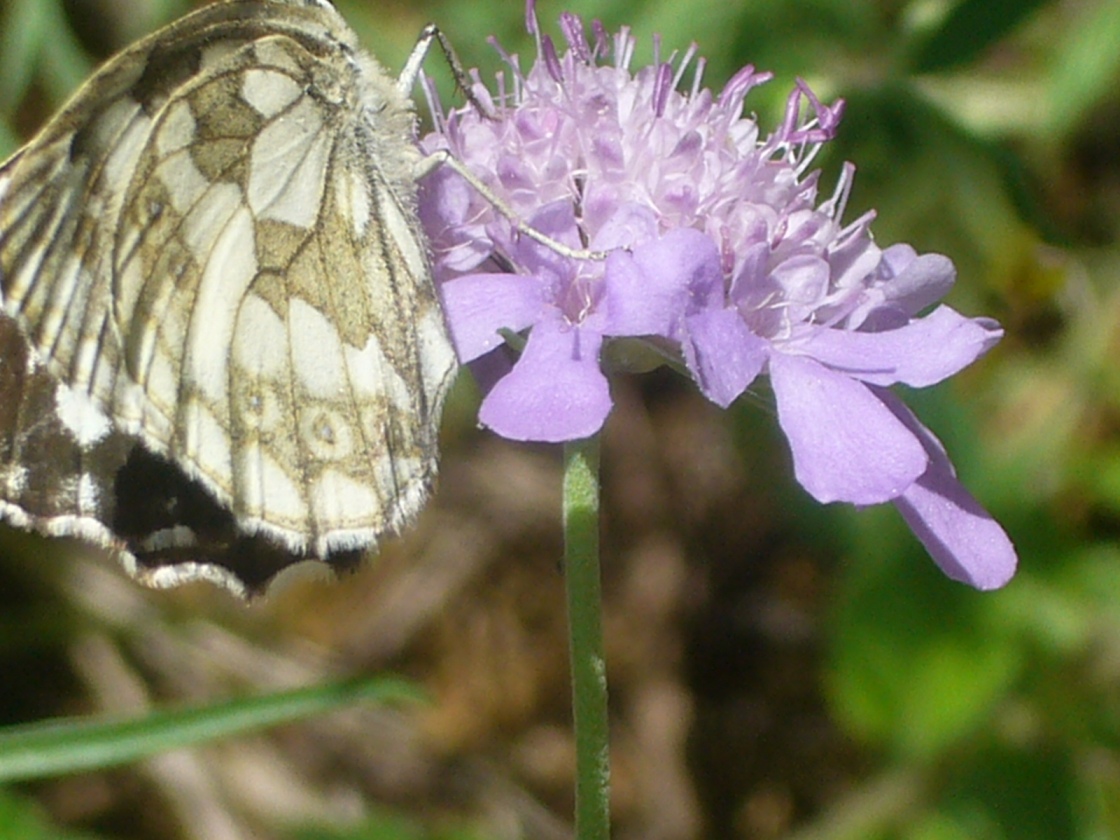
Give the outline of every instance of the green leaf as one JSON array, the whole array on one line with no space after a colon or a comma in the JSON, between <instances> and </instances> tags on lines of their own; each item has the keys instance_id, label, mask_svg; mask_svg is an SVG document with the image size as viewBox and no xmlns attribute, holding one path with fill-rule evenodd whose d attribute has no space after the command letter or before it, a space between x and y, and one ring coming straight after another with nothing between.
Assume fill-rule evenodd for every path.
<instances>
[{"instance_id":1,"label":"green leaf","mask_svg":"<svg viewBox=\"0 0 1120 840\"><path fill-rule=\"evenodd\" d=\"M200 708L157 712L143 717L128 719L88 718L47 721L0 730L0 781L23 780L109 767L142 759L164 751L196 745L320 714L364 700L384 703L420 700L421 694L409 684L396 678L379 677L291 691Z\"/></svg>"}]
</instances>

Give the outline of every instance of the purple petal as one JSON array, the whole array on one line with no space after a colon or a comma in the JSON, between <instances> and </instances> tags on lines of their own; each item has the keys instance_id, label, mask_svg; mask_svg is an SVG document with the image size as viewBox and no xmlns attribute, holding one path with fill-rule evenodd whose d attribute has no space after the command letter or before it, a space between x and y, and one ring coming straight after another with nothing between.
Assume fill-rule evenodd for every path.
<instances>
[{"instance_id":1,"label":"purple petal","mask_svg":"<svg viewBox=\"0 0 1120 840\"><path fill-rule=\"evenodd\" d=\"M950 290L956 280L956 270L950 259L944 255L932 253L918 256L912 247L903 242L887 248L883 253L883 261L893 274L889 282L882 284L882 288L888 298L910 314L914 314L944 297Z\"/></svg>"},{"instance_id":2,"label":"purple petal","mask_svg":"<svg viewBox=\"0 0 1120 840\"><path fill-rule=\"evenodd\" d=\"M897 329L880 332L860 332L817 326L809 327L805 341L797 340L797 349L836 370L872 384L885 386L901 382L916 387L925 387L937 383L963 369L996 344L1004 332L995 321L985 318L968 318L946 306L941 306L928 315Z\"/></svg>"},{"instance_id":3,"label":"purple petal","mask_svg":"<svg viewBox=\"0 0 1120 840\"><path fill-rule=\"evenodd\" d=\"M999 588L1008 582L1016 570L1017 558L1014 547L1005 531L960 483L940 441L892 394L882 393L883 401L921 440L929 456L929 467L921 477L893 502L911 529L947 576L982 590Z\"/></svg>"},{"instance_id":4,"label":"purple petal","mask_svg":"<svg viewBox=\"0 0 1120 840\"><path fill-rule=\"evenodd\" d=\"M609 218L605 219L596 232L594 238L589 245L592 250L601 251L609 251L616 248L628 248L656 237L657 231L657 217L647 205L628 202L618 204L616 199L614 203L614 209Z\"/></svg>"},{"instance_id":5,"label":"purple petal","mask_svg":"<svg viewBox=\"0 0 1120 840\"><path fill-rule=\"evenodd\" d=\"M795 318L801 320L800 307L805 307L809 313L825 294L829 281L830 266L827 261L812 255L797 255L785 260L772 270L770 279L782 293L782 298L799 313Z\"/></svg>"},{"instance_id":6,"label":"purple petal","mask_svg":"<svg viewBox=\"0 0 1120 840\"><path fill-rule=\"evenodd\" d=\"M481 226L471 222L474 190L461 176L446 167L439 167L425 177L420 185L418 209L422 225L432 243L436 267L444 272L470 272L491 255L493 244L485 235Z\"/></svg>"},{"instance_id":7,"label":"purple petal","mask_svg":"<svg viewBox=\"0 0 1120 840\"><path fill-rule=\"evenodd\" d=\"M862 505L882 503L898 497L926 470L928 459L921 442L864 384L831 370L809 358L772 353L769 364L770 377L776 398L779 422L791 446L796 478L813 497L822 502L843 501Z\"/></svg>"},{"instance_id":8,"label":"purple petal","mask_svg":"<svg viewBox=\"0 0 1120 840\"><path fill-rule=\"evenodd\" d=\"M760 372L768 356L769 344L749 330L737 310L709 309L686 319L686 336L682 341L682 347L687 365L702 392L720 407L725 408L741 395Z\"/></svg>"},{"instance_id":9,"label":"purple petal","mask_svg":"<svg viewBox=\"0 0 1120 840\"><path fill-rule=\"evenodd\" d=\"M752 242L738 254L739 266L732 280L728 295L728 299L735 304L752 308L752 300L763 289L764 285L769 279L768 261L770 256L770 248L766 240ZM764 293L770 293L766 287Z\"/></svg>"},{"instance_id":10,"label":"purple petal","mask_svg":"<svg viewBox=\"0 0 1120 840\"><path fill-rule=\"evenodd\" d=\"M713 240L699 231L689 228L676 228L663 236L636 247L632 253L620 250L612 251L607 259L605 277L607 316L604 332L617 336L640 336L659 335L675 338L676 325L688 305L714 297L717 291L722 299L722 275L718 251Z\"/></svg>"},{"instance_id":11,"label":"purple petal","mask_svg":"<svg viewBox=\"0 0 1120 840\"><path fill-rule=\"evenodd\" d=\"M472 274L442 283L440 289L446 318L460 360L465 363L475 359L503 343L503 339L497 330L508 329L516 332L533 324L540 316L544 305L541 279L533 276L509 274Z\"/></svg>"},{"instance_id":12,"label":"purple petal","mask_svg":"<svg viewBox=\"0 0 1120 840\"><path fill-rule=\"evenodd\" d=\"M425 230L433 238L442 235L446 229L460 226L466 223L471 201L470 186L460 177L446 167L437 167L421 181L419 189L419 214L424 223Z\"/></svg>"},{"instance_id":13,"label":"purple petal","mask_svg":"<svg viewBox=\"0 0 1120 840\"><path fill-rule=\"evenodd\" d=\"M1017 564L1015 549L1005 531L959 482L942 472L931 470L893 502L911 529L944 573L950 578L983 590L996 589L1006 584L1014 574Z\"/></svg>"},{"instance_id":14,"label":"purple petal","mask_svg":"<svg viewBox=\"0 0 1120 840\"><path fill-rule=\"evenodd\" d=\"M534 326L522 355L511 372L497 383L483 402L479 414L480 421L499 435L514 440L558 442L583 438L593 435L602 427L612 405L607 382L599 367L600 334L589 330L569 327L558 317L549 317L540 321Z\"/></svg>"},{"instance_id":15,"label":"purple petal","mask_svg":"<svg viewBox=\"0 0 1120 840\"><path fill-rule=\"evenodd\" d=\"M511 255L516 265L525 267L532 273L544 276L550 275L559 278L569 278L573 272L572 260L550 247L523 235L517 235L511 249ZM573 249L578 249L582 247L571 201L562 200L546 204L525 221L532 228Z\"/></svg>"},{"instance_id":16,"label":"purple petal","mask_svg":"<svg viewBox=\"0 0 1120 840\"><path fill-rule=\"evenodd\" d=\"M832 283L838 288L854 288L863 285L864 281L878 269L882 259L882 252L874 242L868 229L871 219L871 215L866 215L855 222L844 232L841 239L832 245L829 250L829 262Z\"/></svg>"}]
</instances>

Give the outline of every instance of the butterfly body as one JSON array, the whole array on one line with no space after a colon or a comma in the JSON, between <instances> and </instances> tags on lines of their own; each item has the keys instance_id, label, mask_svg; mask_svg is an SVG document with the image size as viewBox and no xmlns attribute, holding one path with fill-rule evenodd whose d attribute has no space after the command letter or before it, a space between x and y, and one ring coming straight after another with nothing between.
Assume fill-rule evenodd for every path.
<instances>
[{"instance_id":1,"label":"butterfly body","mask_svg":"<svg viewBox=\"0 0 1120 840\"><path fill-rule=\"evenodd\" d=\"M275 567L309 556L345 565L414 518L434 481L439 411L456 364L430 278L425 241L415 214L415 173L419 165L411 103L385 71L357 47L353 34L329 4L310 0L232 0L205 7L112 58L32 141L0 168L0 290L3 306L0 340L26 339L24 353L0 356L0 400L39 400L6 420L0 408L0 513L18 524L90 538L116 549L150 582L166 585L199 576L253 589ZM52 472L86 492L27 494L39 471L49 480ZM266 569L254 576L241 568L255 563Z\"/></svg>"}]
</instances>

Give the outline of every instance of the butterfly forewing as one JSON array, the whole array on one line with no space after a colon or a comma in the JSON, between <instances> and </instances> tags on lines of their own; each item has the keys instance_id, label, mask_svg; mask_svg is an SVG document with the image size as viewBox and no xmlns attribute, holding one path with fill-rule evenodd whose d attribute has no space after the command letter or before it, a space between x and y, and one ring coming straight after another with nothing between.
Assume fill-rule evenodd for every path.
<instances>
[{"instance_id":1,"label":"butterfly forewing","mask_svg":"<svg viewBox=\"0 0 1120 840\"><path fill-rule=\"evenodd\" d=\"M172 563L177 571L164 577L211 575L212 563L236 569L247 538L268 567L282 564L270 554L346 559L404 525L419 510L434 476L439 409L456 364L430 280L424 242L416 221L411 109L385 73L354 46L353 34L325 3L272 1L216 3L125 51L98 73L52 123L0 172L0 282L4 305L46 373L90 404L88 414L145 449L118 468L112 503L102 502L102 520L141 564ZM152 484L152 471L134 470L136 457L179 474L155 494L164 506L132 519L126 477ZM66 427L92 446L102 426L89 419L90 428ZM57 531L50 518L31 513L31 525Z\"/></svg>"}]
</instances>

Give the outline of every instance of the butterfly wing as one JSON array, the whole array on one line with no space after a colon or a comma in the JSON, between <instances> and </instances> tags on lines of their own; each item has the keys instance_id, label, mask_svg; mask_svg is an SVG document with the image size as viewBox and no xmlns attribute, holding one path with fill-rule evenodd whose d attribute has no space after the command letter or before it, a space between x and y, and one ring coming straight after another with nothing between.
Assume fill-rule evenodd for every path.
<instances>
[{"instance_id":1,"label":"butterfly wing","mask_svg":"<svg viewBox=\"0 0 1120 840\"><path fill-rule=\"evenodd\" d=\"M411 112L383 71L355 49L351 33L329 7L236 2L208 7L120 55L95 77L49 127L1 171L8 187L0 198L0 278L5 312L19 324L46 371L144 448L131 451L116 478L109 526L141 566L162 567L161 582L211 575L215 566L237 569L241 555L262 555L265 568L308 555L350 564L355 554L402 527L422 505L434 475L439 408L454 371L454 358L434 295L414 208ZM160 491L130 499L135 482Z\"/></svg>"},{"instance_id":2,"label":"butterfly wing","mask_svg":"<svg viewBox=\"0 0 1120 840\"><path fill-rule=\"evenodd\" d=\"M147 450L136 436L121 432L87 397L49 375L14 319L0 312L0 478L0 519L50 535L75 537L117 550L131 574L151 586L169 586L193 579L207 579L243 596L262 591L270 579L296 559L293 554L269 538L243 533L232 514L176 466ZM330 565L340 571L360 562L362 551L333 552ZM183 535L176 547L166 536L176 533Z\"/></svg>"}]
</instances>

